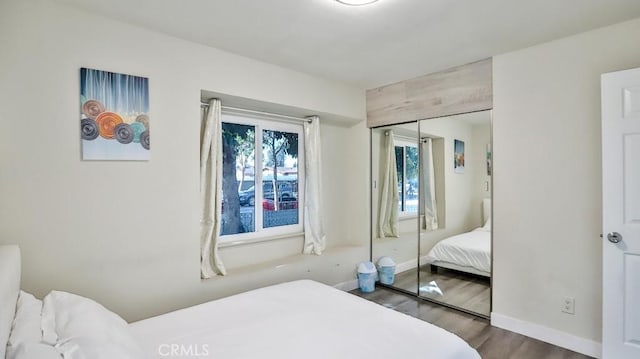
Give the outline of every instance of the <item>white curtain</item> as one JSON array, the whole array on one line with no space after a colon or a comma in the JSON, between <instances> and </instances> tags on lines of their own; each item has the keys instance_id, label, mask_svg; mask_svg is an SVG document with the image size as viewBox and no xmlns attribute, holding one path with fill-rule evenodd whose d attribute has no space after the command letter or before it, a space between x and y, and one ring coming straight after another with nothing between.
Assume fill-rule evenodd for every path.
<instances>
[{"instance_id":1,"label":"white curtain","mask_svg":"<svg viewBox=\"0 0 640 359\"><path fill-rule=\"evenodd\" d=\"M380 206L379 211L378 230L380 238L389 237L399 237L398 232L398 216L399 206L398 183L396 162L395 153L395 145L393 132L390 130L385 132L385 144L382 155L381 172L382 177L381 179Z\"/></svg>"},{"instance_id":2,"label":"white curtain","mask_svg":"<svg viewBox=\"0 0 640 359\"><path fill-rule=\"evenodd\" d=\"M222 135L221 104L219 100L213 98L204 114L204 127L201 144L200 189L202 218L201 223L201 277L205 279L213 277L219 274L226 275L226 270L220 258L218 248L218 240L220 235L222 200Z\"/></svg>"},{"instance_id":3,"label":"white curtain","mask_svg":"<svg viewBox=\"0 0 640 359\"><path fill-rule=\"evenodd\" d=\"M422 139L421 148L421 167L422 174L420 179L421 183L421 190L422 206L421 211L424 219L423 226L426 230L433 230L438 229L438 222L437 209L435 195L436 195L435 188L434 164L433 159L433 146L431 138Z\"/></svg>"},{"instance_id":4,"label":"white curtain","mask_svg":"<svg viewBox=\"0 0 640 359\"><path fill-rule=\"evenodd\" d=\"M319 120L319 116L311 116L308 122L304 122L305 171L305 182L304 233L304 242L303 253L321 255L326 246L326 237L323 227L323 223L321 199L322 192L321 183L321 150Z\"/></svg>"}]
</instances>

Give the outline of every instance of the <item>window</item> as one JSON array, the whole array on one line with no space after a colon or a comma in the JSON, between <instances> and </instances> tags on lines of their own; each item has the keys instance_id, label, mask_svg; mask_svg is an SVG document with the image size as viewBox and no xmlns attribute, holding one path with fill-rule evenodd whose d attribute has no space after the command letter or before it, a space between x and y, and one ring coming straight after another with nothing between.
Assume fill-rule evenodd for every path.
<instances>
[{"instance_id":1,"label":"window","mask_svg":"<svg viewBox=\"0 0 640 359\"><path fill-rule=\"evenodd\" d=\"M254 239L303 232L302 219L304 177L298 166L303 164L303 145L302 124L280 122L226 114L222 114L222 138L223 156L222 181L223 197L220 236L221 242Z\"/></svg>"},{"instance_id":2,"label":"window","mask_svg":"<svg viewBox=\"0 0 640 359\"><path fill-rule=\"evenodd\" d=\"M400 214L418 213L418 179L419 175L418 170L418 148L416 144L400 140L395 140L395 151L398 182L398 191L399 199L398 203Z\"/></svg>"}]
</instances>

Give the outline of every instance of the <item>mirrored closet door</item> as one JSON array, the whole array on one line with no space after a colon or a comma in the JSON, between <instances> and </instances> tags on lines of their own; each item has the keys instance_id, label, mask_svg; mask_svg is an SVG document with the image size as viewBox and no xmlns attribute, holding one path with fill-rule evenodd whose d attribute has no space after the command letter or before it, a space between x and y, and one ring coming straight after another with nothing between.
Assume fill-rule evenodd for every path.
<instances>
[{"instance_id":1,"label":"mirrored closet door","mask_svg":"<svg viewBox=\"0 0 640 359\"><path fill-rule=\"evenodd\" d=\"M419 135L421 143L421 209L420 247L419 268L419 296L489 317L491 301L491 267L492 263L491 204L492 183L491 118L490 111L478 112L419 121Z\"/></svg>"},{"instance_id":2,"label":"mirrored closet door","mask_svg":"<svg viewBox=\"0 0 640 359\"><path fill-rule=\"evenodd\" d=\"M372 259L375 263L382 257L390 257L396 264L395 277L391 287L414 294L428 300L487 317L491 308L491 198L492 188L491 111L476 112L371 129L372 171Z\"/></svg>"}]
</instances>

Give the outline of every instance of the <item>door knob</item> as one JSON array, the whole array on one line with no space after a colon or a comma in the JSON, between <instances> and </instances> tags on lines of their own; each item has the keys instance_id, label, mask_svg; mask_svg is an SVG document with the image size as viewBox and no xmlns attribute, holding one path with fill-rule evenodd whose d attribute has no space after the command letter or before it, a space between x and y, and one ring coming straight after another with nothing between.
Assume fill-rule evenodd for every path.
<instances>
[{"instance_id":1,"label":"door knob","mask_svg":"<svg viewBox=\"0 0 640 359\"><path fill-rule=\"evenodd\" d=\"M621 240L622 242L622 236L620 233L616 232L612 232L608 234L607 235L607 239L612 243L619 243Z\"/></svg>"}]
</instances>

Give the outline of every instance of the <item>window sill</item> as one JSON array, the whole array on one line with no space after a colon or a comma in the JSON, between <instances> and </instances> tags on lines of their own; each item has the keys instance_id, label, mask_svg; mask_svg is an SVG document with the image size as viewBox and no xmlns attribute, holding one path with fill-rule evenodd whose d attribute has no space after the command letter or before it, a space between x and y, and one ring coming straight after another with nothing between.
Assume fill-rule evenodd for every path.
<instances>
[{"instance_id":1,"label":"window sill","mask_svg":"<svg viewBox=\"0 0 640 359\"><path fill-rule=\"evenodd\" d=\"M234 240L219 242L218 247L221 248L240 246L270 241L282 239L286 239L298 237L303 237L305 232L298 232L296 233L285 234L279 235L262 237L238 240Z\"/></svg>"},{"instance_id":2,"label":"window sill","mask_svg":"<svg viewBox=\"0 0 640 359\"><path fill-rule=\"evenodd\" d=\"M400 221L405 221L418 219L418 215L416 214L410 214L412 215L407 215L399 216L398 219Z\"/></svg>"},{"instance_id":3,"label":"window sill","mask_svg":"<svg viewBox=\"0 0 640 359\"><path fill-rule=\"evenodd\" d=\"M355 272L356 264L364 258L363 256L368 257L369 246L359 245L345 245L327 248L321 256L298 253L280 258L232 268L228 268L228 274L224 276L216 276L212 279L223 280L237 279L248 276L253 279L256 278L261 278L261 283L278 283L282 282L284 278L299 279L312 277L311 273L317 273L321 275L326 272L328 266L345 267L351 277L351 271Z\"/></svg>"}]
</instances>

